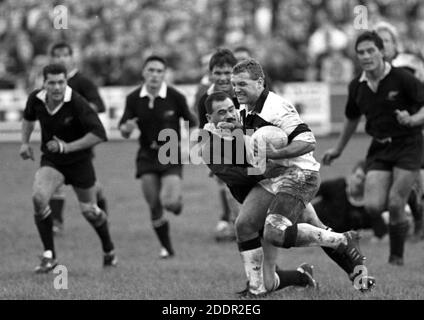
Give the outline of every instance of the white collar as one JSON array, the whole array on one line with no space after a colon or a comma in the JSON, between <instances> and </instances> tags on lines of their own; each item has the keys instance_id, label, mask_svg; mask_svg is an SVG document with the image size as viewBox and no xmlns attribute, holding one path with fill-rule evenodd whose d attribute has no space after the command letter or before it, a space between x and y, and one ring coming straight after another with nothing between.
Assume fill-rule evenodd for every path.
<instances>
[{"instance_id":1,"label":"white collar","mask_svg":"<svg viewBox=\"0 0 424 320\"><path fill-rule=\"evenodd\" d=\"M379 81L383 79L388 75L392 68L390 64L391 63L385 62L384 65L384 72L380 79L377 80ZM363 71L359 80L359 82L367 82L368 84L370 83L370 79L367 76L366 72L364 71Z\"/></svg>"},{"instance_id":2,"label":"white collar","mask_svg":"<svg viewBox=\"0 0 424 320\"><path fill-rule=\"evenodd\" d=\"M167 94L167 86L165 82L162 82L160 89L158 93L158 96L164 99L166 98ZM147 88L145 84L144 84L141 89L140 91L140 95L138 95L142 98L143 97L148 97L152 95L147 91Z\"/></svg>"},{"instance_id":3,"label":"white collar","mask_svg":"<svg viewBox=\"0 0 424 320\"><path fill-rule=\"evenodd\" d=\"M53 115L57 113L63 105L65 103L70 101L71 99L72 93L72 89L68 86L66 86L63 102L58 105L54 110L50 110L47 106L47 91L44 89L43 89L36 94L36 97L41 100L44 104L48 113L51 115Z\"/></svg>"},{"instance_id":4,"label":"white collar","mask_svg":"<svg viewBox=\"0 0 424 320\"><path fill-rule=\"evenodd\" d=\"M75 76L76 74L79 70L76 68L74 69L69 72L68 73L67 78L68 80Z\"/></svg>"},{"instance_id":5,"label":"white collar","mask_svg":"<svg viewBox=\"0 0 424 320\"><path fill-rule=\"evenodd\" d=\"M233 140L233 138L232 131L228 129L221 129L216 127L215 124L209 122L204 125L203 129L217 135L225 140Z\"/></svg>"},{"instance_id":6,"label":"white collar","mask_svg":"<svg viewBox=\"0 0 424 320\"><path fill-rule=\"evenodd\" d=\"M210 95L215 92L215 86L213 83L208 89L207 91L207 95Z\"/></svg>"}]
</instances>

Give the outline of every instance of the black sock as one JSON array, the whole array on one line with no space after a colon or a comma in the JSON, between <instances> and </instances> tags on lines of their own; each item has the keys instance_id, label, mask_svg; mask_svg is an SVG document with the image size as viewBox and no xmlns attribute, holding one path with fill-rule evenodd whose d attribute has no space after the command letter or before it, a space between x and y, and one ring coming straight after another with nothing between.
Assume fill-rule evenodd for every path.
<instances>
[{"instance_id":1,"label":"black sock","mask_svg":"<svg viewBox=\"0 0 424 320\"><path fill-rule=\"evenodd\" d=\"M230 220L230 210L228 202L226 195L226 191L223 189L221 189L220 192L220 197L223 209L223 212L221 218L222 221L226 221L229 222Z\"/></svg>"},{"instance_id":2,"label":"black sock","mask_svg":"<svg viewBox=\"0 0 424 320\"><path fill-rule=\"evenodd\" d=\"M390 255L402 258L404 254L404 246L409 227L409 225L408 221L405 221L400 223L394 224L390 224L389 228L390 242Z\"/></svg>"},{"instance_id":3,"label":"black sock","mask_svg":"<svg viewBox=\"0 0 424 320\"><path fill-rule=\"evenodd\" d=\"M328 256L341 268L349 275L354 271L353 266L345 259L343 255L334 249L333 248L325 247L321 247Z\"/></svg>"},{"instance_id":4,"label":"black sock","mask_svg":"<svg viewBox=\"0 0 424 320\"><path fill-rule=\"evenodd\" d=\"M276 272L279 277L280 281L280 283L276 290L279 290L289 286L300 286L304 287L307 286L308 282L307 276L300 272L296 270L281 270L277 267Z\"/></svg>"},{"instance_id":5,"label":"black sock","mask_svg":"<svg viewBox=\"0 0 424 320\"><path fill-rule=\"evenodd\" d=\"M114 250L114 245L111 239L108 221L106 220L103 224L97 227L90 223L93 227L98 235L101 241L102 248L104 253L108 253Z\"/></svg>"},{"instance_id":6,"label":"black sock","mask_svg":"<svg viewBox=\"0 0 424 320\"><path fill-rule=\"evenodd\" d=\"M51 213L52 219L61 223L62 224L64 220L63 217L63 211L65 202L65 198L54 198L49 201L49 205L51 209Z\"/></svg>"},{"instance_id":7,"label":"black sock","mask_svg":"<svg viewBox=\"0 0 424 320\"><path fill-rule=\"evenodd\" d=\"M53 229L52 231L53 223L53 222L51 214L48 214L47 217L43 216L44 217L35 216L35 221L44 249L44 251L50 250L53 254L53 258L57 257L56 256L54 246Z\"/></svg>"},{"instance_id":8,"label":"black sock","mask_svg":"<svg viewBox=\"0 0 424 320\"><path fill-rule=\"evenodd\" d=\"M157 236L162 246L172 255L174 254L174 250L173 250L169 234L169 222L165 220L160 226L154 226L154 229Z\"/></svg>"},{"instance_id":9,"label":"black sock","mask_svg":"<svg viewBox=\"0 0 424 320\"><path fill-rule=\"evenodd\" d=\"M376 237L381 238L388 233L388 228L382 216L383 215L378 215L378 216L372 219L372 226L374 233Z\"/></svg>"}]
</instances>

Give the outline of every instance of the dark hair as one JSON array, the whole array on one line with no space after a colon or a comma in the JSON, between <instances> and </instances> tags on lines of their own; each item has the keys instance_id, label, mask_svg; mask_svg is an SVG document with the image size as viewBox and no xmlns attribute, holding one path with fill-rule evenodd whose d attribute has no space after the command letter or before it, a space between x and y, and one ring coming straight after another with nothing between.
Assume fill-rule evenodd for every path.
<instances>
[{"instance_id":1,"label":"dark hair","mask_svg":"<svg viewBox=\"0 0 424 320\"><path fill-rule=\"evenodd\" d=\"M65 42L60 42L53 44L53 45L50 50L50 56L54 56L54 54L55 50L60 49L67 48L71 57L73 54L73 50L70 44L69 44Z\"/></svg>"},{"instance_id":2,"label":"dark hair","mask_svg":"<svg viewBox=\"0 0 424 320\"><path fill-rule=\"evenodd\" d=\"M144 69L144 68L149 62L154 61L158 61L162 63L165 67L165 69L167 68L167 64L166 59L158 55L152 55L148 57L147 57L144 63L143 64L142 69Z\"/></svg>"},{"instance_id":3,"label":"dark hair","mask_svg":"<svg viewBox=\"0 0 424 320\"><path fill-rule=\"evenodd\" d=\"M257 60L251 58L242 61L236 64L233 68L233 74L237 74L245 72L249 73L251 79L253 80L257 80L260 78L265 79L264 73L262 68L260 64Z\"/></svg>"},{"instance_id":4,"label":"dark hair","mask_svg":"<svg viewBox=\"0 0 424 320\"><path fill-rule=\"evenodd\" d=\"M227 99L227 98L230 99L232 98L226 93L221 91L218 91L213 93L208 96L205 102L205 106L207 114L211 115L214 111L212 105L214 101L219 101L217 102L223 101Z\"/></svg>"},{"instance_id":5,"label":"dark hair","mask_svg":"<svg viewBox=\"0 0 424 320\"><path fill-rule=\"evenodd\" d=\"M47 78L48 74L53 74L55 75L64 73L66 79L67 75L66 67L61 64L49 64L43 68L43 76L44 82Z\"/></svg>"},{"instance_id":6,"label":"dark hair","mask_svg":"<svg viewBox=\"0 0 424 320\"><path fill-rule=\"evenodd\" d=\"M228 65L232 68L237 62L237 60L231 50L223 48L219 48L215 52L210 59L209 64L209 70L212 71L214 67L218 66L219 67L224 67L222 66Z\"/></svg>"},{"instance_id":7,"label":"dark hair","mask_svg":"<svg viewBox=\"0 0 424 320\"><path fill-rule=\"evenodd\" d=\"M360 43L365 41L369 41L373 42L380 51L384 49L384 43L380 36L378 35L376 31L365 31L358 36L356 41L355 44L355 51L357 51L357 48Z\"/></svg>"}]
</instances>

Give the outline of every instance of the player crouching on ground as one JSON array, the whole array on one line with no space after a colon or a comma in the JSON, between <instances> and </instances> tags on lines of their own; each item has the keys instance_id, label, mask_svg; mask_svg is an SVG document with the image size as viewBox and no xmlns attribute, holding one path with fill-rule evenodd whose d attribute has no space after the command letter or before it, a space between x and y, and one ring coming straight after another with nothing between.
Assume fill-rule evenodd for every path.
<instances>
[{"instance_id":1,"label":"player crouching on ground","mask_svg":"<svg viewBox=\"0 0 424 320\"><path fill-rule=\"evenodd\" d=\"M100 238L104 255L103 266L116 266L117 260L114 251L114 245L110 236L108 223L106 214L96 205L95 190L96 175L92 162L90 147L107 140L105 130L97 115L80 95L67 86L67 74L64 66L57 64L52 64L43 68L44 88L36 90L29 95L23 116L22 131L22 143L19 154L24 160L29 159L34 160L33 152L29 142L35 125L35 121L39 120L41 131L41 150L42 154L40 166L35 175L33 187L33 200L35 215L35 222L45 249L41 259L41 264L34 270L38 273L47 273L57 265L56 254L54 246L51 211L49 201L56 190L63 184L71 184L79 201L82 213L87 220L93 227Z\"/></svg>"}]
</instances>

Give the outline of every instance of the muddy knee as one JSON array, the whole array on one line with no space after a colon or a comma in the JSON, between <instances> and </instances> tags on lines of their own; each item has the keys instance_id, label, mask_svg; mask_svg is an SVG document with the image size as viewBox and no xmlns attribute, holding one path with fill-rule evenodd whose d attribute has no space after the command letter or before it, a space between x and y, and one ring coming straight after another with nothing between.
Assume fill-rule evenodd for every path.
<instances>
[{"instance_id":1,"label":"muddy knee","mask_svg":"<svg viewBox=\"0 0 424 320\"><path fill-rule=\"evenodd\" d=\"M290 248L295 246L297 235L297 224L293 225L291 221L287 218L281 215L277 214L269 214L266 219L265 223L264 232L264 239L273 245L277 247L286 248Z\"/></svg>"}]
</instances>

